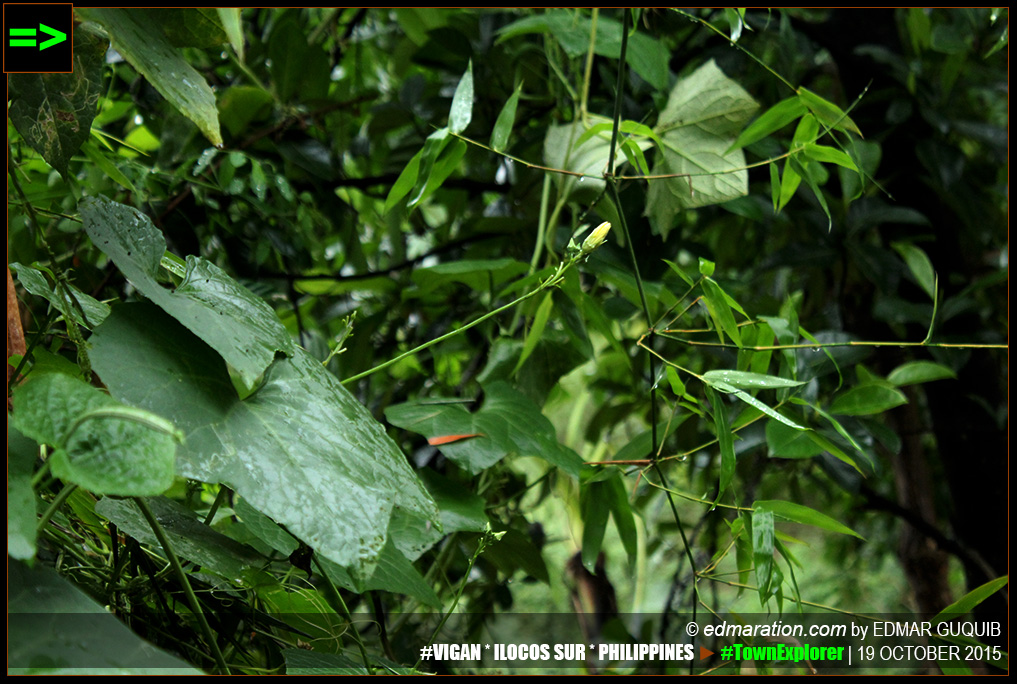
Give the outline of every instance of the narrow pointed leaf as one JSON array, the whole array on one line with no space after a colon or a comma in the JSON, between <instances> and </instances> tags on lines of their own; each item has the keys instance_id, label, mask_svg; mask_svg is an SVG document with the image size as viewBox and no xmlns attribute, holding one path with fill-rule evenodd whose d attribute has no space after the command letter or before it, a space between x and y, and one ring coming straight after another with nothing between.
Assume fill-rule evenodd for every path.
<instances>
[{"instance_id":1,"label":"narrow pointed leaf","mask_svg":"<svg viewBox=\"0 0 1017 684\"><path fill-rule=\"evenodd\" d=\"M803 505L781 500L760 500L753 503L754 511L768 511L777 516L795 522L815 526L830 531L854 536L863 539L859 534L850 528L825 514Z\"/></svg>"},{"instance_id":2,"label":"narrow pointed leaf","mask_svg":"<svg viewBox=\"0 0 1017 684\"><path fill-rule=\"evenodd\" d=\"M454 94L449 116L449 128L451 133L460 134L467 128L472 118L474 94L474 88L472 66L472 61L470 61L467 68L458 85Z\"/></svg>"},{"instance_id":3,"label":"narrow pointed leaf","mask_svg":"<svg viewBox=\"0 0 1017 684\"><path fill-rule=\"evenodd\" d=\"M516 113L522 89L522 83L520 83L501 110L493 128L490 144L495 151L503 151L508 145L508 141L515 121Z\"/></svg>"},{"instance_id":4,"label":"narrow pointed leaf","mask_svg":"<svg viewBox=\"0 0 1017 684\"><path fill-rule=\"evenodd\" d=\"M792 387L804 385L804 382L768 375L730 370L707 371L702 377L708 382L723 382L735 387L745 389L768 389Z\"/></svg>"}]
</instances>

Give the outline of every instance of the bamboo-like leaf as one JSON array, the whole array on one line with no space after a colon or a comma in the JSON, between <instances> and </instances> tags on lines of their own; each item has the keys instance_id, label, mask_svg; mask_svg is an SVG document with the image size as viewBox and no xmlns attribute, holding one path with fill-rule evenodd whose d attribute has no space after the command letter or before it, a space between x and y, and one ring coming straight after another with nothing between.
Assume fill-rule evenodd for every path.
<instances>
[{"instance_id":1,"label":"bamboo-like leaf","mask_svg":"<svg viewBox=\"0 0 1017 684\"><path fill-rule=\"evenodd\" d=\"M737 388L748 389L768 389L792 387L804 385L804 382L768 375L730 370L716 370L703 373L703 379L708 382L722 382Z\"/></svg>"},{"instance_id":2,"label":"bamboo-like leaf","mask_svg":"<svg viewBox=\"0 0 1017 684\"><path fill-rule=\"evenodd\" d=\"M752 523L753 561L760 602L763 606L772 594L772 585L774 561L774 526L773 513L764 509L754 508L752 514Z\"/></svg>"},{"instance_id":3,"label":"bamboo-like leaf","mask_svg":"<svg viewBox=\"0 0 1017 684\"><path fill-rule=\"evenodd\" d=\"M712 386L707 385L707 394L711 405L721 456L721 473L717 498L718 502L733 478L736 466L736 457L733 444L733 434L731 430L722 396L714 390Z\"/></svg>"},{"instance_id":4,"label":"bamboo-like leaf","mask_svg":"<svg viewBox=\"0 0 1017 684\"><path fill-rule=\"evenodd\" d=\"M935 273L931 261L924 250L910 243L904 242L895 242L890 245L901 255L915 279L921 287L931 298L935 299Z\"/></svg>"},{"instance_id":5,"label":"bamboo-like leaf","mask_svg":"<svg viewBox=\"0 0 1017 684\"><path fill-rule=\"evenodd\" d=\"M467 128L472 118L474 91L472 64L472 60L469 60L467 69L458 84L454 94L449 116L449 131L454 134L460 134Z\"/></svg>"},{"instance_id":6,"label":"bamboo-like leaf","mask_svg":"<svg viewBox=\"0 0 1017 684\"><path fill-rule=\"evenodd\" d=\"M520 83L501 110L495 123L490 141L490 147L496 151L502 151L507 147L509 138L515 121L516 113L522 89L522 83Z\"/></svg>"},{"instance_id":7,"label":"bamboo-like leaf","mask_svg":"<svg viewBox=\"0 0 1017 684\"><path fill-rule=\"evenodd\" d=\"M860 539L864 539L861 535L845 525L825 514L803 505L781 500L756 500L753 505L754 511L767 511L775 515L790 521L817 527L830 531L854 536Z\"/></svg>"},{"instance_id":8,"label":"bamboo-like leaf","mask_svg":"<svg viewBox=\"0 0 1017 684\"><path fill-rule=\"evenodd\" d=\"M736 149L744 147L778 131L804 115L808 111L799 97L792 97L784 100L768 109L741 133L730 149Z\"/></svg>"},{"instance_id":9,"label":"bamboo-like leaf","mask_svg":"<svg viewBox=\"0 0 1017 684\"><path fill-rule=\"evenodd\" d=\"M939 623L966 615L971 612L974 608L995 593L999 591L1008 584L1008 574L990 581L976 588L945 608L932 619L933 623Z\"/></svg>"},{"instance_id":10,"label":"bamboo-like leaf","mask_svg":"<svg viewBox=\"0 0 1017 684\"><path fill-rule=\"evenodd\" d=\"M517 372L521 368L535 348L543 335L544 330L553 306L552 292L547 292L538 307L534 317L533 323L528 333L519 359L513 372Z\"/></svg>"},{"instance_id":11,"label":"bamboo-like leaf","mask_svg":"<svg viewBox=\"0 0 1017 684\"><path fill-rule=\"evenodd\" d=\"M945 379L956 379L957 375L952 369L937 363L929 361L913 361L901 365L891 371L887 378L891 383L898 387L902 386L922 383Z\"/></svg>"},{"instance_id":12,"label":"bamboo-like leaf","mask_svg":"<svg viewBox=\"0 0 1017 684\"><path fill-rule=\"evenodd\" d=\"M813 143L805 144L804 150L804 154L809 158L820 162L836 164L857 172L860 171L849 155L835 148Z\"/></svg>"},{"instance_id":13,"label":"bamboo-like leaf","mask_svg":"<svg viewBox=\"0 0 1017 684\"><path fill-rule=\"evenodd\" d=\"M826 126L837 130L850 131L862 137L860 129L841 108L804 87L799 87L797 93L803 104Z\"/></svg>"}]
</instances>

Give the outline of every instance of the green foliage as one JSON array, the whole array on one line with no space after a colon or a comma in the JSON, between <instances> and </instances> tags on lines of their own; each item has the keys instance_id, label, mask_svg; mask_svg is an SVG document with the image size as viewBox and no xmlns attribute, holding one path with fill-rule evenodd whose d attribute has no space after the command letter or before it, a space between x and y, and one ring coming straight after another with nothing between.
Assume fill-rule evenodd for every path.
<instances>
[{"instance_id":1,"label":"green foliage","mask_svg":"<svg viewBox=\"0 0 1017 684\"><path fill-rule=\"evenodd\" d=\"M49 602L12 643L12 672L150 672L184 666L148 641L209 672L350 674L430 672L418 649L431 641L474 643L505 614L529 615L525 636L544 642L539 614L613 602L643 622L610 625L601 638L645 640L676 613L832 611L842 613L991 611L1005 585L1006 552L995 531L1005 520L1007 280L1006 22L988 10L766 10L110 9L77 9L74 74L9 76L9 268L16 277L28 352L9 358L8 548L15 613L41 592ZM100 604L126 621L97 613L92 634L50 613L96 613ZM941 557L912 556L896 535L916 534ZM923 597L964 596L929 606Z\"/></svg>"}]
</instances>

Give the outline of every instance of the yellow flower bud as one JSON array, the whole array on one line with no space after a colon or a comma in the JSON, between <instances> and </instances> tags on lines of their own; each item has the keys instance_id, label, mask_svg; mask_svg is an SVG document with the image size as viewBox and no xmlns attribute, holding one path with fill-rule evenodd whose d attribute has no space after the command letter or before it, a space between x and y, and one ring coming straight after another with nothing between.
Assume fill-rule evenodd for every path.
<instances>
[{"instance_id":1,"label":"yellow flower bud","mask_svg":"<svg viewBox=\"0 0 1017 684\"><path fill-rule=\"evenodd\" d=\"M595 228L585 240L582 245L581 249L584 254L589 254L605 242L606 237L611 228L611 223L605 221Z\"/></svg>"}]
</instances>

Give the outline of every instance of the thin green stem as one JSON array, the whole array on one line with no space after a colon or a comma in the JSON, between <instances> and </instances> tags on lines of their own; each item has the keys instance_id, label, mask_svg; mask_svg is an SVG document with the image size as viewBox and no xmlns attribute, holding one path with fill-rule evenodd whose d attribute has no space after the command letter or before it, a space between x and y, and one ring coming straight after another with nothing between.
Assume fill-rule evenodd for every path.
<instances>
[{"instance_id":1,"label":"thin green stem","mask_svg":"<svg viewBox=\"0 0 1017 684\"><path fill-rule=\"evenodd\" d=\"M230 492L230 489L224 485L220 485L220 489L217 493L216 497L212 504L208 513L205 518L204 523L206 525L210 525L213 521L217 511L226 500Z\"/></svg>"},{"instance_id":2,"label":"thin green stem","mask_svg":"<svg viewBox=\"0 0 1017 684\"><path fill-rule=\"evenodd\" d=\"M476 549L469 561L468 565L449 610L445 613L426 644L425 648L430 647L453 612L454 612L469 579L471 575L473 566L488 544L494 541L498 541L504 536L505 532L495 533L491 530L490 524L488 524L486 529L479 541ZM413 669L419 669L423 659L418 659Z\"/></svg>"},{"instance_id":3,"label":"thin green stem","mask_svg":"<svg viewBox=\"0 0 1017 684\"><path fill-rule=\"evenodd\" d=\"M374 670L360 634L356 627L351 614L340 593L326 572L323 566L315 555L313 560L321 578L325 586L326 593L334 605L333 606L343 617L348 623L355 642L359 650L366 669L368 673L373 674Z\"/></svg>"},{"instance_id":4,"label":"thin green stem","mask_svg":"<svg viewBox=\"0 0 1017 684\"><path fill-rule=\"evenodd\" d=\"M781 345L766 345L740 346L730 343L695 341L668 334L669 330L657 331L662 336L668 339L692 346L736 349L743 351L765 351L803 349L821 349L839 347L896 347L900 348L911 347L946 348L959 349L1007 349L1008 345L1004 344L974 343L949 343L890 341L856 341L804 343Z\"/></svg>"},{"instance_id":5,"label":"thin green stem","mask_svg":"<svg viewBox=\"0 0 1017 684\"><path fill-rule=\"evenodd\" d=\"M675 12L689 19L702 25L721 36L726 40L734 47L741 51L769 72L781 82L794 91L797 89L779 73L759 58L732 39L725 33L708 22L685 11L678 9L674 9Z\"/></svg>"},{"instance_id":6,"label":"thin green stem","mask_svg":"<svg viewBox=\"0 0 1017 684\"><path fill-rule=\"evenodd\" d=\"M588 123L588 96L590 88L592 73L593 60L595 52L597 26L599 14L599 8L594 7L592 13L589 45L586 58L580 104L580 118L584 125Z\"/></svg>"},{"instance_id":7,"label":"thin green stem","mask_svg":"<svg viewBox=\"0 0 1017 684\"><path fill-rule=\"evenodd\" d=\"M507 310L558 284L563 280L565 271L576 263L580 257L574 257L567 261L562 263L554 274L535 289L463 326L422 344L387 361L363 372L343 380L343 384L348 384L368 376L428 348L462 333Z\"/></svg>"},{"instance_id":8,"label":"thin green stem","mask_svg":"<svg viewBox=\"0 0 1017 684\"><path fill-rule=\"evenodd\" d=\"M544 240L548 224L547 208L549 203L549 199L551 186L550 176L545 175L543 179L542 189L538 219L538 229L536 241L530 263L529 274L533 274L536 270L543 248Z\"/></svg>"},{"instance_id":9,"label":"thin green stem","mask_svg":"<svg viewBox=\"0 0 1017 684\"><path fill-rule=\"evenodd\" d=\"M37 533L41 532L48 524L53 516L63 503L73 492L77 488L77 484L66 484L53 500L39 519L36 526Z\"/></svg>"},{"instance_id":10,"label":"thin green stem","mask_svg":"<svg viewBox=\"0 0 1017 684\"><path fill-rule=\"evenodd\" d=\"M132 498L138 506L166 554L167 559L183 589L189 605L199 624L199 629L208 643L211 650L213 658L222 674L229 674L229 669L214 634L180 561L162 527L146 501L140 497Z\"/></svg>"}]
</instances>

